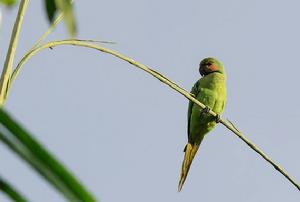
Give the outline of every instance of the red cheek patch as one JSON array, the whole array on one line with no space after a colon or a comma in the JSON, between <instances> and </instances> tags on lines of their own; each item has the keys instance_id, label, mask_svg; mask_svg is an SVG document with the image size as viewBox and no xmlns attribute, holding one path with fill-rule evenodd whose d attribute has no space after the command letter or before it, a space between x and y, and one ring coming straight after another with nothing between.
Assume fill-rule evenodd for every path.
<instances>
[{"instance_id":1,"label":"red cheek patch","mask_svg":"<svg viewBox=\"0 0 300 202\"><path fill-rule=\"evenodd\" d=\"M209 66L208 69L212 72L219 70L218 69L217 65L215 64L213 64Z\"/></svg>"}]
</instances>

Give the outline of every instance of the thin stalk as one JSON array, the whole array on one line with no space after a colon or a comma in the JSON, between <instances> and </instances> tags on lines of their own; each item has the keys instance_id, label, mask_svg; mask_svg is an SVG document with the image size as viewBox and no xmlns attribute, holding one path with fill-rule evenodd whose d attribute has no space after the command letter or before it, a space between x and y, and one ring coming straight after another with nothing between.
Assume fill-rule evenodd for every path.
<instances>
[{"instance_id":1,"label":"thin stalk","mask_svg":"<svg viewBox=\"0 0 300 202\"><path fill-rule=\"evenodd\" d=\"M60 13L56 19L54 21L49 28L39 39L33 46L30 50L34 49L35 48L40 45L43 40L50 34L58 23L63 19L64 15L63 13Z\"/></svg>"},{"instance_id":2,"label":"thin stalk","mask_svg":"<svg viewBox=\"0 0 300 202\"><path fill-rule=\"evenodd\" d=\"M40 45L43 40L51 33L56 26L64 17L64 13L62 12L60 12L60 13L53 22L48 29L38 40L33 46L30 50L34 49L35 48ZM73 4L73 0L71 0L71 4Z\"/></svg>"},{"instance_id":3,"label":"thin stalk","mask_svg":"<svg viewBox=\"0 0 300 202\"><path fill-rule=\"evenodd\" d=\"M1 76L0 85L0 108L4 104L7 93L8 88L11 74L13 70L13 63L17 46L18 41L21 28L25 12L28 5L29 0L21 0L20 2L19 9L13 29L11 36L9 47L7 53L6 59L4 65Z\"/></svg>"},{"instance_id":4,"label":"thin stalk","mask_svg":"<svg viewBox=\"0 0 300 202\"><path fill-rule=\"evenodd\" d=\"M102 47L98 45L89 43L84 41L72 40L62 40L60 41L55 41L49 42L34 49L27 53L20 61L12 75L11 80L13 82L24 64L29 59L38 52L44 49L57 46L64 45L69 45L85 47L95 49L102 52L110 54L133 65L134 66L150 74L182 95L203 109L206 107L205 105L194 98L195 97L175 83L156 71L130 58L115 51ZM300 185L294 180L285 172L283 168L282 168L272 160L261 150L258 147L245 137L245 135L238 130L232 123L220 118L219 122L225 126L225 127L231 131L243 141L252 149L268 162L278 171L289 181L300 191ZM211 110L208 113L216 118L217 114Z\"/></svg>"}]
</instances>

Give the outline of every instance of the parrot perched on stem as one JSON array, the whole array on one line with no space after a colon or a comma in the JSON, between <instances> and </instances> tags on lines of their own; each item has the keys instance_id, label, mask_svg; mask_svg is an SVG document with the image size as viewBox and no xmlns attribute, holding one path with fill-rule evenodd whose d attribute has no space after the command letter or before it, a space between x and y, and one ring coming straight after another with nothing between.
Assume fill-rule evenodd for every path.
<instances>
[{"instance_id":1,"label":"parrot perched on stem","mask_svg":"<svg viewBox=\"0 0 300 202\"><path fill-rule=\"evenodd\" d=\"M188 108L188 131L188 142L184 150L185 153L178 187L178 191L181 191L183 185L185 181L192 162L199 147L205 135L213 129L219 120L221 112L223 113L226 101L226 76L223 64L214 58L205 58L200 62L199 69L200 75L202 76L194 85L190 93L199 101L207 106L205 109L202 109L197 105L190 101ZM207 112L212 109L217 115L217 117L212 116Z\"/></svg>"}]
</instances>

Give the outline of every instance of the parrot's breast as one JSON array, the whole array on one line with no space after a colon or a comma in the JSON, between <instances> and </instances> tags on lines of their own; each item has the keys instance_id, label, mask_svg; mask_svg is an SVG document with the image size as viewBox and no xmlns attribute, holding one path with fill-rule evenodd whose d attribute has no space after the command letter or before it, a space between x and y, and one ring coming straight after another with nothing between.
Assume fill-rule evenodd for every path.
<instances>
[{"instance_id":1,"label":"parrot's breast","mask_svg":"<svg viewBox=\"0 0 300 202\"><path fill-rule=\"evenodd\" d=\"M199 97L199 101L211 108L214 112L218 113L222 113L224 110L225 105L226 101L226 77L224 74L218 73L213 73L201 78L199 84L200 90Z\"/></svg>"},{"instance_id":2,"label":"parrot's breast","mask_svg":"<svg viewBox=\"0 0 300 202\"><path fill-rule=\"evenodd\" d=\"M214 111L215 113L219 114L223 113L226 101L226 78L224 74L218 73L212 73L204 77L199 80L199 86L198 84L199 93L197 96L197 100L204 104ZM216 124L215 120L216 119L209 114L205 113L204 114L201 108L197 105L193 105L191 116L190 125L190 138L195 140L199 138L202 139L203 136L214 128Z\"/></svg>"}]
</instances>

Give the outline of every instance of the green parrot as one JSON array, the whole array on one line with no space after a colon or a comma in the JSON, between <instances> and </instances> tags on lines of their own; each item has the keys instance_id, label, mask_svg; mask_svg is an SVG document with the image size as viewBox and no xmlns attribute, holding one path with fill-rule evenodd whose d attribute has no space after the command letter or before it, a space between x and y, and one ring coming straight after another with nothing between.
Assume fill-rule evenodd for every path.
<instances>
[{"instance_id":1,"label":"green parrot","mask_svg":"<svg viewBox=\"0 0 300 202\"><path fill-rule=\"evenodd\" d=\"M188 142L184 150L185 153L178 187L178 191L181 191L183 185L185 181L192 162L199 147L205 135L213 129L219 120L221 112L223 113L226 101L226 75L224 69L223 64L214 58L205 58L200 62L199 69L200 75L202 76L194 85L190 93L199 101L208 107L202 110L199 106L190 101L188 108L188 127L187 131L188 135ZM211 110L218 114L216 118L212 116L207 112Z\"/></svg>"}]
</instances>

